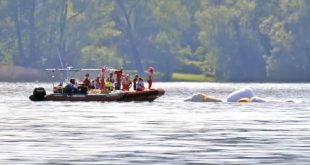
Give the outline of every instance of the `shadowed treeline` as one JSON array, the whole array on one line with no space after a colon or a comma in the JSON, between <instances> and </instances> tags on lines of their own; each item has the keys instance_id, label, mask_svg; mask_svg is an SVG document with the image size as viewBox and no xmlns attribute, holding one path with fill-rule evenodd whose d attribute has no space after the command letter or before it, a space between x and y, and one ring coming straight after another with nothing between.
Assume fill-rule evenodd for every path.
<instances>
[{"instance_id":1,"label":"shadowed treeline","mask_svg":"<svg viewBox=\"0 0 310 165\"><path fill-rule=\"evenodd\" d=\"M210 77L216 81L283 81L290 82L310 80L310 39L308 35L310 31L310 1L304 0L197 0L191 1L183 0L58 0L0 0L0 80L26 80L41 76L40 70L47 68L59 68L69 66L88 68L98 68L104 65L116 68L122 67L142 74L150 66L155 66L158 79L169 81L175 76L199 77L203 76L200 80L210 80L205 77ZM186 74L194 74L199 76L190 76Z\"/></svg>"}]
</instances>

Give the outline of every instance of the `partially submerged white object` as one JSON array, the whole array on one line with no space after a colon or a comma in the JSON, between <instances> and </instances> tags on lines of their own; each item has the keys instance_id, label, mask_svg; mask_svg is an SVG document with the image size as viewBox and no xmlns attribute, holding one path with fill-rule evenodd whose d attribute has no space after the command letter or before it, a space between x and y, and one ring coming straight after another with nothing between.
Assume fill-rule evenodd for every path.
<instances>
[{"instance_id":1,"label":"partially submerged white object","mask_svg":"<svg viewBox=\"0 0 310 165\"><path fill-rule=\"evenodd\" d=\"M265 102L267 101L263 99L255 96L256 97L252 97L251 100L250 98L251 102L256 102L260 103Z\"/></svg>"},{"instance_id":2,"label":"partially submerged white object","mask_svg":"<svg viewBox=\"0 0 310 165\"><path fill-rule=\"evenodd\" d=\"M200 102L222 102L222 100L213 96L209 96L204 94L199 93L192 96L192 97L185 100L185 101Z\"/></svg>"},{"instance_id":3,"label":"partially submerged white object","mask_svg":"<svg viewBox=\"0 0 310 165\"><path fill-rule=\"evenodd\" d=\"M228 95L227 100L227 102L238 102L239 100L243 98L247 98L251 99L251 98L255 97L255 95L252 89L250 88L243 88L238 90L237 90Z\"/></svg>"}]
</instances>

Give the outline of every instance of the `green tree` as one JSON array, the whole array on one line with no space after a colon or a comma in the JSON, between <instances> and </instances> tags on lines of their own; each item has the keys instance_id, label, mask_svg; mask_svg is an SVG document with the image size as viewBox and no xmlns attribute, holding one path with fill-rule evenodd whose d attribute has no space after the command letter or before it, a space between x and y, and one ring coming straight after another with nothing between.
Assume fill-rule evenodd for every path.
<instances>
[{"instance_id":1,"label":"green tree","mask_svg":"<svg viewBox=\"0 0 310 165\"><path fill-rule=\"evenodd\" d=\"M216 75L218 80L223 81L258 81L265 78L265 64L261 55L263 50L257 37L258 31L249 25L251 16L255 8L256 4L254 0L240 0L236 1L230 0L224 1L205 1L202 3L203 9L195 14L197 23L201 29L199 36L202 46L205 50L207 56L215 61Z\"/></svg>"},{"instance_id":2,"label":"green tree","mask_svg":"<svg viewBox=\"0 0 310 165\"><path fill-rule=\"evenodd\" d=\"M290 0L281 0L275 4L278 9L277 14L271 15L269 17L265 17L259 26L261 33L265 35L268 39L269 44L270 48L266 57L266 66L269 79L273 81L305 81L307 75L305 71L306 69L307 62L305 54L301 50L299 46L306 42L301 40L300 35L298 36L299 31L301 26L303 28L305 24L301 25L300 22L300 14L304 11L305 5L303 0L292 1ZM306 31L301 31L302 34ZM299 27L295 25L299 25Z\"/></svg>"}]
</instances>

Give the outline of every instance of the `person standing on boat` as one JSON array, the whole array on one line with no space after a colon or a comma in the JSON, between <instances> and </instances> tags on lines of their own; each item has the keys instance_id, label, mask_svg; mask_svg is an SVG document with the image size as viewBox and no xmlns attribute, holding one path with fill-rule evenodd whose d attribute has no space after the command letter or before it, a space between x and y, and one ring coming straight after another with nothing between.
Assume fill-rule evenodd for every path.
<instances>
[{"instance_id":1,"label":"person standing on boat","mask_svg":"<svg viewBox=\"0 0 310 165\"><path fill-rule=\"evenodd\" d=\"M137 91L144 91L145 88L143 79L140 77L139 77L137 85Z\"/></svg>"},{"instance_id":2,"label":"person standing on boat","mask_svg":"<svg viewBox=\"0 0 310 165\"><path fill-rule=\"evenodd\" d=\"M121 84L123 73L123 69L121 69L114 72L115 75L116 73L116 77L115 90L120 90L121 88Z\"/></svg>"},{"instance_id":3,"label":"person standing on boat","mask_svg":"<svg viewBox=\"0 0 310 165\"><path fill-rule=\"evenodd\" d=\"M105 75L104 77L106 70L107 72L107 68L106 67L102 67L101 71L102 70L100 81L100 87L101 93L105 93Z\"/></svg>"},{"instance_id":4,"label":"person standing on boat","mask_svg":"<svg viewBox=\"0 0 310 165\"><path fill-rule=\"evenodd\" d=\"M154 80L154 73L155 69L153 67L149 67L148 72L149 70L148 82L147 80L148 84L148 89L151 89L153 80Z\"/></svg>"},{"instance_id":5,"label":"person standing on boat","mask_svg":"<svg viewBox=\"0 0 310 165\"><path fill-rule=\"evenodd\" d=\"M129 75L127 74L122 82L123 87L123 91L129 91L130 87L132 86L132 82Z\"/></svg>"},{"instance_id":6,"label":"person standing on boat","mask_svg":"<svg viewBox=\"0 0 310 165\"><path fill-rule=\"evenodd\" d=\"M100 82L100 87L101 93L105 93L105 79L104 75L101 75Z\"/></svg>"},{"instance_id":7,"label":"person standing on boat","mask_svg":"<svg viewBox=\"0 0 310 165\"><path fill-rule=\"evenodd\" d=\"M133 80L133 89L136 90L137 90L137 84L139 77L138 75L135 75L135 78Z\"/></svg>"}]
</instances>

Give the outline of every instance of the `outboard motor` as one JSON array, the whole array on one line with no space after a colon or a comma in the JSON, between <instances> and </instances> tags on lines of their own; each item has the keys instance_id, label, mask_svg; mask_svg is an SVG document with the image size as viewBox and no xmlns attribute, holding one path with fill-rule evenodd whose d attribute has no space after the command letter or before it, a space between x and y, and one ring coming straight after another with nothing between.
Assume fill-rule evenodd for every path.
<instances>
[{"instance_id":1,"label":"outboard motor","mask_svg":"<svg viewBox=\"0 0 310 165\"><path fill-rule=\"evenodd\" d=\"M46 92L44 88L40 87L39 88L35 88L33 92L33 93L34 94L29 97L31 99L29 100L36 101L41 101L45 98Z\"/></svg>"}]
</instances>

